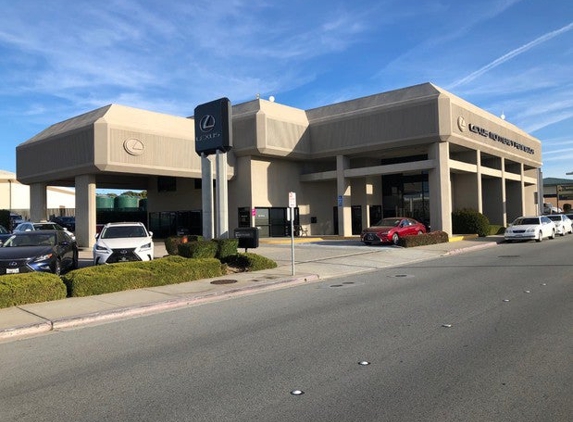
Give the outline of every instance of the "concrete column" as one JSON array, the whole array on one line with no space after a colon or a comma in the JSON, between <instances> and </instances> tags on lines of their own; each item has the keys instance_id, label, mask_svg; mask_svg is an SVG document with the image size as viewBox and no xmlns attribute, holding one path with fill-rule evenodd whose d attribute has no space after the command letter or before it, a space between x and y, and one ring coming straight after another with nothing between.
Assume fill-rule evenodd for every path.
<instances>
[{"instance_id":1,"label":"concrete column","mask_svg":"<svg viewBox=\"0 0 573 422\"><path fill-rule=\"evenodd\" d=\"M228 191L227 168L227 154L217 150L216 157L216 189L217 211L217 229L216 233L218 238L229 238L228 217Z\"/></svg>"},{"instance_id":2,"label":"concrete column","mask_svg":"<svg viewBox=\"0 0 573 422\"><path fill-rule=\"evenodd\" d=\"M349 158L338 154L337 159L337 184L338 206L338 222L339 226L338 229L339 235L346 236L352 236L351 208L351 189L350 180L345 178L344 173L347 168L349 168Z\"/></svg>"},{"instance_id":3,"label":"concrete column","mask_svg":"<svg viewBox=\"0 0 573 422\"><path fill-rule=\"evenodd\" d=\"M505 161L504 157L501 157L501 175L502 181L501 179L502 187L501 185L502 205L503 203L502 209L502 213L501 218L503 226L507 226L507 214L508 210L507 197L507 190L505 172Z\"/></svg>"},{"instance_id":4,"label":"concrete column","mask_svg":"<svg viewBox=\"0 0 573 422\"><path fill-rule=\"evenodd\" d=\"M381 200L380 183L381 179L380 176L374 177L375 176L370 176L365 179L366 205L364 214L365 214L365 218L363 220L363 228L369 227L376 223L376 221L370 221L370 207L377 205L381 205Z\"/></svg>"},{"instance_id":5,"label":"concrete column","mask_svg":"<svg viewBox=\"0 0 573 422\"><path fill-rule=\"evenodd\" d=\"M481 160L481 151L477 150L476 152L477 156L476 158L477 168L477 172L476 176L477 182L478 208L478 212L483 213L483 204L482 183Z\"/></svg>"},{"instance_id":6,"label":"concrete column","mask_svg":"<svg viewBox=\"0 0 573 422\"><path fill-rule=\"evenodd\" d=\"M95 242L96 228L96 184L94 175L83 175L75 177L75 188L76 194L75 196L76 230L75 234L78 246L91 248Z\"/></svg>"},{"instance_id":7,"label":"concrete column","mask_svg":"<svg viewBox=\"0 0 573 422\"><path fill-rule=\"evenodd\" d=\"M206 155L202 152L201 157L202 185L201 184L202 193L202 235L207 240L213 239L214 235L213 198L213 178L212 163Z\"/></svg>"},{"instance_id":8,"label":"concrete column","mask_svg":"<svg viewBox=\"0 0 573 422\"><path fill-rule=\"evenodd\" d=\"M47 219L47 185L44 183L35 183L30 186L30 215L31 221L36 222Z\"/></svg>"},{"instance_id":9,"label":"concrete column","mask_svg":"<svg viewBox=\"0 0 573 422\"><path fill-rule=\"evenodd\" d=\"M451 217L452 209L452 199L449 164L449 144L446 142L436 142L429 147L429 159L435 160L435 165L429 172L430 214L430 224L433 230L441 230L446 232L452 236L452 221Z\"/></svg>"}]
</instances>

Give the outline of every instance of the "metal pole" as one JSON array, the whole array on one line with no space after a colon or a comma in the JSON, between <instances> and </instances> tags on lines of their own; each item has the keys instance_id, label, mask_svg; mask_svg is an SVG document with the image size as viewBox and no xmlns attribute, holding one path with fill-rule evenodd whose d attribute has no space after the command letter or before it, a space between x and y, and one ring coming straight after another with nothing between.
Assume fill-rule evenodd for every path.
<instances>
[{"instance_id":1,"label":"metal pole","mask_svg":"<svg viewBox=\"0 0 573 422\"><path fill-rule=\"evenodd\" d=\"M295 276L295 264L294 243L294 208L290 207L290 216L291 238L291 275Z\"/></svg>"}]
</instances>

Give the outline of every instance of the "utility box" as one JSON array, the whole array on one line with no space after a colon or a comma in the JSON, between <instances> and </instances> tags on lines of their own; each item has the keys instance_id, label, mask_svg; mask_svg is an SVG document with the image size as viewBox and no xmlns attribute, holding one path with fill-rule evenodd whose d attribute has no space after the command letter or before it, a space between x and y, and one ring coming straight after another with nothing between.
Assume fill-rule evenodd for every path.
<instances>
[{"instance_id":1,"label":"utility box","mask_svg":"<svg viewBox=\"0 0 573 422\"><path fill-rule=\"evenodd\" d=\"M244 228L238 228L234 229L234 236L238 241L238 248L244 248L245 250L249 248L257 248L259 245L259 229L256 227L246 227Z\"/></svg>"}]
</instances>

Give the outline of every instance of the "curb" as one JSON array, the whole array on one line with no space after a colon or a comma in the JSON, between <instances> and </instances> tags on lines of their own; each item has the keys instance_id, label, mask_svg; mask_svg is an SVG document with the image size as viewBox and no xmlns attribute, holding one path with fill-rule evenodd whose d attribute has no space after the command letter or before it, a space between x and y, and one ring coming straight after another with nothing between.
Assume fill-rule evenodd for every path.
<instances>
[{"instance_id":1,"label":"curb","mask_svg":"<svg viewBox=\"0 0 573 422\"><path fill-rule=\"evenodd\" d=\"M44 333L61 329L73 328L94 323L111 321L125 318L152 314L177 309L193 304L206 303L228 297L232 297L244 294L254 293L267 288L280 288L287 284L291 285L317 281L321 278L316 274L309 274L300 277L292 276L287 278L218 291L188 297L184 297L148 304L138 305L110 310L51 320L46 320L46 322L36 323L0 330L0 341L2 340Z\"/></svg>"},{"instance_id":2,"label":"curb","mask_svg":"<svg viewBox=\"0 0 573 422\"><path fill-rule=\"evenodd\" d=\"M494 247L498 245L498 242L488 242L477 245L463 248L454 249L445 253L444 256L456 255L471 251L472 251L489 248L490 247Z\"/></svg>"}]
</instances>

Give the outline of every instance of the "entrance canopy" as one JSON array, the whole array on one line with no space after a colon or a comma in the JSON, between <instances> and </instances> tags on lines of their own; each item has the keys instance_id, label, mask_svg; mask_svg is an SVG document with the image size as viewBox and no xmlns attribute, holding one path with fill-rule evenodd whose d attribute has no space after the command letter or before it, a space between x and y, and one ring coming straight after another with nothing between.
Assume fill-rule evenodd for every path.
<instances>
[{"instance_id":1,"label":"entrance canopy","mask_svg":"<svg viewBox=\"0 0 573 422\"><path fill-rule=\"evenodd\" d=\"M117 189L147 189L149 176L168 176L188 178L201 178L200 157L194 152L194 123L193 119L162 114L120 105L112 104L53 125L17 147L17 175L19 181L26 184L47 183L51 185L74 186L76 177L83 175L93 175L98 188Z\"/></svg>"}]
</instances>

